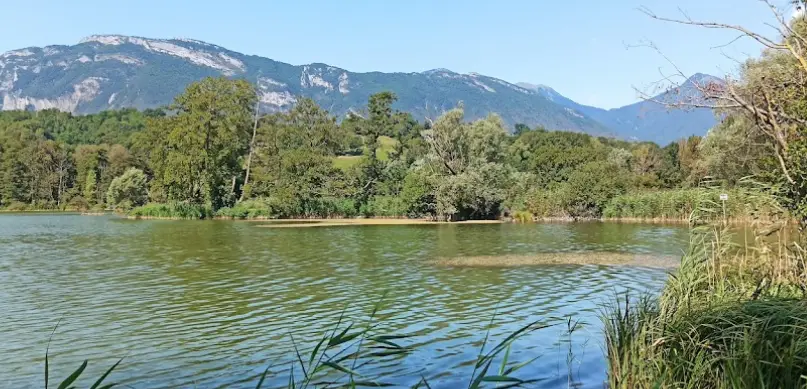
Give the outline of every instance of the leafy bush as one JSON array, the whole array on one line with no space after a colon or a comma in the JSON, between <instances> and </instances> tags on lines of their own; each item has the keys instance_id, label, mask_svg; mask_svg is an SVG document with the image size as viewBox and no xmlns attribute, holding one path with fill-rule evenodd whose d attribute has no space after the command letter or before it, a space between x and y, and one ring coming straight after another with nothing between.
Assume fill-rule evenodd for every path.
<instances>
[{"instance_id":1,"label":"leafy bush","mask_svg":"<svg viewBox=\"0 0 807 389\"><path fill-rule=\"evenodd\" d=\"M400 195L401 205L405 210L405 215L414 217L433 216L436 212L436 202L434 194L434 186L432 181L429 176L419 171L412 171L405 176L403 186Z\"/></svg>"},{"instance_id":2,"label":"leafy bush","mask_svg":"<svg viewBox=\"0 0 807 389\"><path fill-rule=\"evenodd\" d=\"M523 210L528 212L539 218L599 218L602 214L606 204L614 197L624 192L626 187L626 183L613 175L611 170L616 168L605 163L589 163L571 173L568 181L555 185L551 189L534 188L519 202L523 203Z\"/></svg>"},{"instance_id":3,"label":"leafy bush","mask_svg":"<svg viewBox=\"0 0 807 389\"><path fill-rule=\"evenodd\" d=\"M14 212L19 212L24 211L28 209L28 205L22 202L11 202L6 208L6 210Z\"/></svg>"},{"instance_id":4,"label":"leafy bush","mask_svg":"<svg viewBox=\"0 0 807 389\"><path fill-rule=\"evenodd\" d=\"M237 203L234 207L222 208L216 212L216 217L221 217L237 219L278 218L278 212L273 208L271 203L266 199L251 199Z\"/></svg>"},{"instance_id":5,"label":"leafy bush","mask_svg":"<svg viewBox=\"0 0 807 389\"><path fill-rule=\"evenodd\" d=\"M108 206L117 209L125 210L130 209L134 206L140 206L144 204L148 201L148 189L147 179L144 173L140 169L131 168L122 175L112 180L107 191L106 196Z\"/></svg>"},{"instance_id":6,"label":"leafy bush","mask_svg":"<svg viewBox=\"0 0 807 389\"><path fill-rule=\"evenodd\" d=\"M79 211L85 211L87 210L91 207L85 198L81 196L76 196L72 198L71 198L69 202L68 203L68 207L75 209Z\"/></svg>"},{"instance_id":7,"label":"leafy bush","mask_svg":"<svg viewBox=\"0 0 807 389\"><path fill-rule=\"evenodd\" d=\"M242 219L259 218L321 218L354 217L359 214L353 199L333 197L322 197L303 199L283 196L285 197L271 197L247 200L239 203L232 207L219 209L215 215L219 217Z\"/></svg>"},{"instance_id":8,"label":"leafy bush","mask_svg":"<svg viewBox=\"0 0 807 389\"><path fill-rule=\"evenodd\" d=\"M396 196L375 196L366 204L361 208L361 214L367 216L390 217L400 217L408 215L408 208L402 199Z\"/></svg>"},{"instance_id":9,"label":"leafy bush","mask_svg":"<svg viewBox=\"0 0 807 389\"><path fill-rule=\"evenodd\" d=\"M516 211L513 215L513 220L520 223L524 223L531 222L535 216L531 213L526 211Z\"/></svg>"},{"instance_id":10,"label":"leafy bush","mask_svg":"<svg viewBox=\"0 0 807 389\"><path fill-rule=\"evenodd\" d=\"M578 170L572 172L567 183L559 190L562 206L571 217L596 218L602 216L604 208L611 199L625 192L627 185L624 179L614 173L615 167L599 162L592 162L584 165Z\"/></svg>"},{"instance_id":11,"label":"leafy bush","mask_svg":"<svg viewBox=\"0 0 807 389\"><path fill-rule=\"evenodd\" d=\"M564 210L560 194L557 190L531 190L525 200L526 211L539 218L554 218L569 217L565 210Z\"/></svg>"},{"instance_id":12,"label":"leafy bush","mask_svg":"<svg viewBox=\"0 0 807 389\"><path fill-rule=\"evenodd\" d=\"M207 206L184 203L170 203L166 204L158 203L150 203L133 209L127 214L131 217L138 218L155 218L178 219L204 219L212 217L214 212Z\"/></svg>"},{"instance_id":13,"label":"leafy bush","mask_svg":"<svg viewBox=\"0 0 807 389\"><path fill-rule=\"evenodd\" d=\"M302 204L302 216L309 217L338 218L336 217L354 217L359 215L356 205L355 200L346 198L328 197L321 197L319 198L310 199Z\"/></svg>"}]
</instances>

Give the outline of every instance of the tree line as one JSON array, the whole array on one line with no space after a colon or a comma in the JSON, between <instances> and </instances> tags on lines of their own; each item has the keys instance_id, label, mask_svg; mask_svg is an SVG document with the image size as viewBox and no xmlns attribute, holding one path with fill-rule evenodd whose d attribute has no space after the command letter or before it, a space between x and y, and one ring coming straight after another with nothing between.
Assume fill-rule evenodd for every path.
<instances>
[{"instance_id":1,"label":"tree line","mask_svg":"<svg viewBox=\"0 0 807 389\"><path fill-rule=\"evenodd\" d=\"M695 187L707 176L731 187L743 176L769 173L771 160L765 149L735 142L745 119L731 116L703 138L694 136L663 146L648 142L634 142L519 125L512 134L496 114L472 122L465 119L462 104L433 120L421 120L393 108L397 97L389 91L371 95L365 107L339 119L305 97L287 112L261 114L256 87L246 81L211 77L192 84L167 107L144 111L128 109L81 116L50 110L36 112L16 111L0 113L0 206L9 209L130 209L147 203L190 204L215 211L257 206L269 217L398 216L439 218L443 220L488 219L525 210L536 216L599 217L610 200L625 193Z\"/></svg>"}]
</instances>

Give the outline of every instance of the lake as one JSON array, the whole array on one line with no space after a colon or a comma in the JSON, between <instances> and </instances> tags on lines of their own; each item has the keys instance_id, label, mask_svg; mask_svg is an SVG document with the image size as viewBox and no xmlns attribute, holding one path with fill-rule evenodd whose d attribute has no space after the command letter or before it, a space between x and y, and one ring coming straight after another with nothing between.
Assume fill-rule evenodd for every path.
<instances>
[{"instance_id":1,"label":"lake","mask_svg":"<svg viewBox=\"0 0 807 389\"><path fill-rule=\"evenodd\" d=\"M401 342L415 350L404 358L383 359L369 371L387 382L409 386L426 376L434 389L466 386L486 329L495 311L491 335L496 341L534 319L557 325L529 334L513 345L510 361L537 360L521 371L521 377L542 379L532 387L553 388L567 387L602 388L606 370L598 315L600 305L622 291L657 291L666 279L665 270L627 266L559 265L508 267L456 267L435 265L436 258L512 255L560 252L617 252L664 256L680 254L688 244L687 227L612 223L388 226L351 226L304 228L258 228L255 222L207 221L138 221L105 216L40 214L0 216L0 388L43 387L45 349L54 326L60 321L50 344L51 382L65 378L87 358L91 361L80 386L88 386L119 358L126 357L110 379L135 388L253 388L266 366L273 365L267 387L285 386L294 355L291 336L301 350L309 352L325 331L331 329L344 310L344 317L362 323L376 303L384 297L378 318L385 333L412 335ZM571 337L565 336L567 315L582 323Z\"/></svg>"}]
</instances>

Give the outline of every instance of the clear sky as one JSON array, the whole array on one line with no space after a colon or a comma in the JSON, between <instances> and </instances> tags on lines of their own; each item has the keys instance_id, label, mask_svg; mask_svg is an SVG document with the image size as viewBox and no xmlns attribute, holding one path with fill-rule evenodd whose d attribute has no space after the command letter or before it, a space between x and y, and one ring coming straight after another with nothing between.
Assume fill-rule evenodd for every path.
<instances>
[{"instance_id":1,"label":"clear sky","mask_svg":"<svg viewBox=\"0 0 807 389\"><path fill-rule=\"evenodd\" d=\"M411 72L443 67L460 73L475 72L511 81L544 84L581 103L608 108L624 105L639 100L634 87L646 90L665 73L673 70L662 57L651 49L631 47L652 40L683 72L721 75L737 67L734 59L759 54L759 46L750 40L740 41L727 48L712 48L730 42L736 35L654 21L636 10L643 5L659 14L679 16L679 8L694 18L717 20L746 25L764 31L772 31L763 24L772 21L770 11L758 0L451 0L215 0L41 0L5 2L0 13L0 52L31 46L77 43L82 37L94 34L121 34L157 38L187 37L207 41L242 53L258 55L297 65L320 61L352 71ZM782 6L787 0L773 0Z\"/></svg>"}]
</instances>

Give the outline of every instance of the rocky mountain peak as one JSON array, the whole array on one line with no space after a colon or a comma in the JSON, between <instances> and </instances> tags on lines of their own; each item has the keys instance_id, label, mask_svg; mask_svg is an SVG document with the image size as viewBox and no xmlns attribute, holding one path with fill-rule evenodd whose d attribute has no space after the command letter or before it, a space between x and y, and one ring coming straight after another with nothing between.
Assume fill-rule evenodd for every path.
<instances>
[{"instance_id":1,"label":"rocky mountain peak","mask_svg":"<svg viewBox=\"0 0 807 389\"><path fill-rule=\"evenodd\" d=\"M371 94L390 90L400 97L394 108L410 112L418 119L432 118L464 101L467 119L476 119L496 112L511 126L521 122L531 126L540 125L550 129L581 131L597 135L614 135L619 133L603 112L595 108L579 106L547 86L527 84L517 85L497 78L475 73L462 74L443 68L417 73L357 73L320 63L296 66L261 57L241 54L213 44L189 38L159 39L109 34L87 36L76 45L23 48L0 54L0 109L56 109L77 113L87 113L129 107L141 109L166 105L189 84L202 78L222 76L247 79L257 85L263 112L289 109L302 96L312 98L325 108L340 117L352 111L361 112ZM693 132L705 132L708 126L693 126ZM631 121L632 129L640 126Z\"/></svg>"}]
</instances>

